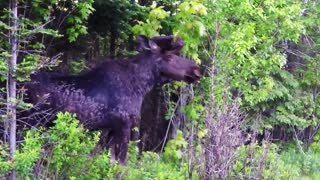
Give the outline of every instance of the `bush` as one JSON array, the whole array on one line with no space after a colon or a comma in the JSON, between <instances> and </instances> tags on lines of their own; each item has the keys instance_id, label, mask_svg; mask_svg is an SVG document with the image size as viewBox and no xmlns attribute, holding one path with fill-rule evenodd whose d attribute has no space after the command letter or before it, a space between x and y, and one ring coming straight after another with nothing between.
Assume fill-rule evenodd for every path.
<instances>
[{"instance_id":1,"label":"bush","mask_svg":"<svg viewBox=\"0 0 320 180\"><path fill-rule=\"evenodd\" d=\"M101 154L94 156L91 153L95 147L99 140L99 132L89 132L81 126L75 116L69 113L58 113L53 127L46 131L43 129L32 129L27 131L23 142L18 150L17 150L13 164L5 160L6 155L0 150L0 172L3 176L13 168L17 171L18 177L22 179L29 178L36 179L40 178L59 179L98 179L107 178L112 179L119 169L116 164L110 163L109 154L108 152L102 152Z\"/></svg>"},{"instance_id":2,"label":"bush","mask_svg":"<svg viewBox=\"0 0 320 180\"><path fill-rule=\"evenodd\" d=\"M186 171L177 164L170 162L166 161L156 153L152 152L143 152L141 158L138 160L129 162L125 170L124 180L134 180L138 179L143 180L151 180L155 179L162 180L182 180L186 179L184 174Z\"/></svg>"},{"instance_id":3,"label":"bush","mask_svg":"<svg viewBox=\"0 0 320 180\"><path fill-rule=\"evenodd\" d=\"M127 166L121 167L114 163L111 164L108 151L106 151L94 156L91 153L95 147L99 140L99 132L89 132L81 126L74 115L67 113L58 113L57 118L54 122L54 126L47 130L43 129L31 129L26 132L23 143L19 147L16 153L14 161L8 161L9 157L8 150L5 145L0 145L0 177L4 178L9 171L13 169L17 171L18 179L41 179L45 178L54 179L112 179L116 178L129 180L138 179L146 180L157 179L175 180L192 178L193 179L199 179L203 174L197 168L190 170L188 166L186 153L188 147L181 131L178 131L176 138L169 141L165 147L165 151L162 155L152 152L143 152L139 157L137 146L133 143L130 144L129 153L129 157ZM313 142L307 150L298 149L296 145L287 146L281 153L279 147L275 144L266 142L261 145L255 143L239 146L233 155L234 157L227 174L227 178L248 179L252 178L261 179L288 179L315 178L320 176L318 169L320 169L320 141L317 134ZM199 167L203 166L205 162L200 162Z\"/></svg>"},{"instance_id":4,"label":"bush","mask_svg":"<svg viewBox=\"0 0 320 180\"><path fill-rule=\"evenodd\" d=\"M237 150L236 155L236 160L234 164L233 163L233 168L230 174L231 178L248 179L289 179L293 177L289 172L287 167L284 161L280 158L278 146L272 143L265 143L261 145L256 143L252 143L252 144L240 146Z\"/></svg>"},{"instance_id":5,"label":"bush","mask_svg":"<svg viewBox=\"0 0 320 180\"><path fill-rule=\"evenodd\" d=\"M320 168L320 138L319 140L320 133L318 132L314 137L314 142L311 143L308 149L305 150L301 147L298 149L296 144L291 143L285 151L281 153L281 158L285 163L289 170L290 174L291 174L298 179L306 178L307 179L318 179L320 176L319 170Z\"/></svg>"},{"instance_id":6,"label":"bush","mask_svg":"<svg viewBox=\"0 0 320 180\"><path fill-rule=\"evenodd\" d=\"M186 147L186 142L184 139L181 131L178 131L177 137L169 141L166 146L165 151L162 155L152 152L143 152L140 158L138 160L137 155L138 151L132 143L130 149L130 158L127 165L125 169L124 179L129 180L141 179L142 180L151 180L155 179L162 180L182 180L187 179L186 176L187 170L186 165L183 161L183 156L182 149Z\"/></svg>"},{"instance_id":7,"label":"bush","mask_svg":"<svg viewBox=\"0 0 320 180\"><path fill-rule=\"evenodd\" d=\"M4 177L6 173L7 174L12 168L12 162L8 161L7 160L9 156L8 150L7 146L1 144L0 147L0 178Z\"/></svg>"}]
</instances>

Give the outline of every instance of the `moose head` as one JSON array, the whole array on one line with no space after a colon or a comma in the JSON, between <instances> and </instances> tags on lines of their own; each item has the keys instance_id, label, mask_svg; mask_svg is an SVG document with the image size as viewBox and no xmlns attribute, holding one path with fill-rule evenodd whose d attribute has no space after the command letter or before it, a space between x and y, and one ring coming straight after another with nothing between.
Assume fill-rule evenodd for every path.
<instances>
[{"instance_id":1,"label":"moose head","mask_svg":"<svg viewBox=\"0 0 320 180\"><path fill-rule=\"evenodd\" d=\"M183 81L190 83L197 81L201 78L201 72L199 66L192 61L180 55L181 50L184 46L183 42L181 38L176 38L175 40L173 36L160 36L154 37L150 39L144 36L140 35L137 39L139 46L139 50L143 52L144 51L151 52L153 55L152 61L156 63L160 77L159 82L163 84L174 80Z\"/></svg>"}]
</instances>

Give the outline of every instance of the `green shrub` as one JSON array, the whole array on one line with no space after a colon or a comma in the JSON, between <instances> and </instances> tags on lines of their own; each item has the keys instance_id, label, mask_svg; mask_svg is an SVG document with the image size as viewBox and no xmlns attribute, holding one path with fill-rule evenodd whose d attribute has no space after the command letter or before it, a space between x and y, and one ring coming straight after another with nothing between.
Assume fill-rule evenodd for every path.
<instances>
[{"instance_id":1,"label":"green shrub","mask_svg":"<svg viewBox=\"0 0 320 180\"><path fill-rule=\"evenodd\" d=\"M24 177L31 176L33 168L41 156L42 149L43 143L40 131L37 131L36 129L32 129L28 131L27 131L25 136L24 137L24 141L21 146L21 148L17 149L15 154L14 161L14 168L17 172L19 176Z\"/></svg>"},{"instance_id":2,"label":"green shrub","mask_svg":"<svg viewBox=\"0 0 320 180\"><path fill-rule=\"evenodd\" d=\"M320 176L320 171L319 173L320 165L320 141L319 137L320 133L319 132L314 136L314 140L307 149L305 149L300 146L300 148L295 144L292 143L288 145L287 149L282 152L281 154L281 158L285 163L290 173L294 177L297 179L303 179L301 178L310 179L318 179Z\"/></svg>"},{"instance_id":3,"label":"green shrub","mask_svg":"<svg viewBox=\"0 0 320 180\"><path fill-rule=\"evenodd\" d=\"M99 140L99 132L89 132L81 126L75 116L69 113L58 113L57 118L54 122L54 126L47 130L43 129L34 129L28 130L25 134L24 140L16 152L14 161L8 161L9 158L8 149L5 145L0 145L0 177L4 177L12 169L16 170L19 179L26 179L30 178L34 179L41 178L68 179L110 179L117 178L129 180L138 179L147 180L152 179L165 180L187 179L191 177L194 179L200 179L201 175L197 168L192 170L188 169L188 161L186 153L188 147L181 131L178 131L176 138L169 141L164 149L164 153L160 155L153 152L143 152L140 157L136 144L130 142L129 151L128 162L127 166L119 166L115 163L111 163L108 151L103 152L97 155L91 154ZM277 145L272 143L264 143L261 145L255 143L238 147L232 164L229 173L229 178L246 179L250 178L267 179L314 179L320 176L319 170L320 168L320 141L317 134L314 139L309 148L302 152L302 149L295 145L287 146L281 153ZM203 167L205 162L201 162L198 167Z\"/></svg>"},{"instance_id":4,"label":"green shrub","mask_svg":"<svg viewBox=\"0 0 320 180\"><path fill-rule=\"evenodd\" d=\"M27 131L23 142L17 151L14 160L14 164L6 160L8 156L5 150L2 150L4 146L0 146L0 175L4 176L7 173L13 168L17 171L18 177L22 179L29 178L35 179L39 178L68 179L100 179L105 178L112 179L119 170L118 165L110 163L109 152L103 152L95 156L90 152L92 152L99 140L99 132L89 132L81 126L75 116L69 113L58 113L57 118L54 122L54 126L47 130L41 129L32 129Z\"/></svg>"},{"instance_id":5,"label":"green shrub","mask_svg":"<svg viewBox=\"0 0 320 180\"><path fill-rule=\"evenodd\" d=\"M285 162L282 161L279 154L279 150L277 145L272 143L268 144L262 144L261 146L255 143L253 144L240 146L237 150L236 156L236 160L230 173L231 178L248 179L289 179L293 177L289 172Z\"/></svg>"},{"instance_id":6,"label":"green shrub","mask_svg":"<svg viewBox=\"0 0 320 180\"><path fill-rule=\"evenodd\" d=\"M8 149L6 145L1 144L0 147L0 178L4 178L4 177L12 168L12 162L11 162L7 160L9 156Z\"/></svg>"},{"instance_id":7,"label":"green shrub","mask_svg":"<svg viewBox=\"0 0 320 180\"><path fill-rule=\"evenodd\" d=\"M129 162L125 170L125 174L124 179L129 180L134 180L138 179L143 180L151 180L155 179L162 180L182 180L186 179L184 173L185 173L184 169L179 167L179 165L172 162L164 161L162 157L160 157L157 153L151 152L143 152L141 157L140 159L135 161Z\"/></svg>"},{"instance_id":8,"label":"green shrub","mask_svg":"<svg viewBox=\"0 0 320 180\"><path fill-rule=\"evenodd\" d=\"M183 154L182 150L186 147L186 142L184 139L181 131L178 131L177 136L173 139L168 142L165 148L165 152L161 155L153 152L143 152L141 157L137 158L138 151L134 147L132 143L129 151L130 153L128 165L125 169L124 179L129 180L141 179L142 180L151 180L155 179L160 180L182 180L186 179L186 175L187 171L186 165L183 160Z\"/></svg>"}]
</instances>

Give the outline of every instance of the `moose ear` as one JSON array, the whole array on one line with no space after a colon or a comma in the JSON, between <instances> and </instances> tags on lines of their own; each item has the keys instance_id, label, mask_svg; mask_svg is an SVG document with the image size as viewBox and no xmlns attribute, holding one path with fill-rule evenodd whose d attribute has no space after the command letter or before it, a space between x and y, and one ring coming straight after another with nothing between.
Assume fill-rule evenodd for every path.
<instances>
[{"instance_id":1,"label":"moose ear","mask_svg":"<svg viewBox=\"0 0 320 180\"><path fill-rule=\"evenodd\" d=\"M136 46L137 50L141 52L142 51L151 49L149 47L149 40L146 36L142 35L138 35L137 38L136 42L137 46L137 48Z\"/></svg>"},{"instance_id":2,"label":"moose ear","mask_svg":"<svg viewBox=\"0 0 320 180\"><path fill-rule=\"evenodd\" d=\"M184 44L183 40L179 37L177 37L175 41L174 41L172 45L172 49L176 50L180 50L179 51L183 48Z\"/></svg>"},{"instance_id":3,"label":"moose ear","mask_svg":"<svg viewBox=\"0 0 320 180\"><path fill-rule=\"evenodd\" d=\"M177 37L175 41L173 41L171 45L171 50L170 48L167 52L170 54L171 53L178 55L180 55L181 51L181 50L184 46L184 44L183 40L179 37Z\"/></svg>"},{"instance_id":4,"label":"moose ear","mask_svg":"<svg viewBox=\"0 0 320 180\"><path fill-rule=\"evenodd\" d=\"M160 51L160 47L152 40L150 38L149 42L149 46L150 50L154 52L159 51Z\"/></svg>"},{"instance_id":5,"label":"moose ear","mask_svg":"<svg viewBox=\"0 0 320 180\"><path fill-rule=\"evenodd\" d=\"M151 51L155 52L156 51L160 51L160 47L151 39L150 39L147 37L143 35L139 35L138 37L137 35L137 50L141 52L144 51Z\"/></svg>"}]
</instances>

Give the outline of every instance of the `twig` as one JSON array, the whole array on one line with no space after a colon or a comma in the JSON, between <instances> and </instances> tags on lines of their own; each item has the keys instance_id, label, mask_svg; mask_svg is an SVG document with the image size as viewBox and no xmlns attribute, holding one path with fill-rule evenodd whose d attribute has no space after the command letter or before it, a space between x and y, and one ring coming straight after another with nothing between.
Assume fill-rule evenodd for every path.
<instances>
[{"instance_id":1,"label":"twig","mask_svg":"<svg viewBox=\"0 0 320 180\"><path fill-rule=\"evenodd\" d=\"M162 153L164 149L165 143L168 137L169 132L173 119L173 118L175 114L175 112L179 106L180 105L178 105L181 99L181 96L179 96L179 98L174 109L172 115L171 113L170 119L166 132L164 139L164 141L162 145L161 150L160 152Z\"/></svg>"}]
</instances>

